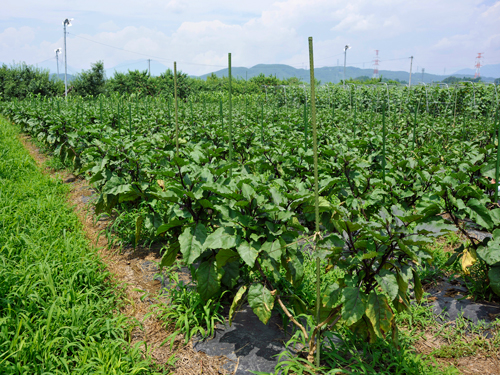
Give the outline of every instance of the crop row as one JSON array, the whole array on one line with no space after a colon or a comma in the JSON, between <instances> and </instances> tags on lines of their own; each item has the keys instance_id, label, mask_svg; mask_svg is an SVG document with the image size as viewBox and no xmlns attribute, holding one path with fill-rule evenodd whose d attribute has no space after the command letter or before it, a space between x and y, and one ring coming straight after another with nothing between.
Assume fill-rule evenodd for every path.
<instances>
[{"instance_id":1,"label":"crop row","mask_svg":"<svg viewBox=\"0 0 500 375\"><path fill-rule=\"evenodd\" d=\"M477 101L471 110L443 110L439 112L417 110L417 99L410 99L398 108L393 102L368 100L373 106L337 105L337 97L333 94L318 102L319 211L321 220L321 232L314 231L313 157L308 105L298 102L265 101L253 96L237 98L230 114L224 102L215 96L182 102L176 128L173 101L133 98L105 98L78 99L63 103L33 99L3 104L3 112L69 162L97 188L96 212L112 212L115 208L141 209L136 224L136 236L160 239L166 245L162 265L171 265L179 255L191 269L200 294L206 301L228 290L234 297L230 315L245 299L265 324L275 305L300 328L310 344L310 356L314 351L315 335L328 326L340 322L371 340L391 334L396 337L394 314L409 307L410 284L418 301L423 294L415 264L432 261L424 246L449 230L459 230L468 235L462 224L465 218L493 233L493 239L481 242L469 237L469 245L458 250L452 261L461 260L465 269L476 261L485 263L492 292L500 295L500 231L500 210L492 204L495 186L488 178L498 178L497 146L498 112L492 100ZM326 273L337 267L344 276L332 283L324 276L320 292L321 318L314 331L308 333L295 316L304 313L312 314L311 303L300 294L304 273L302 243L303 236L311 239ZM345 89L340 96L350 97Z\"/></svg>"}]
</instances>

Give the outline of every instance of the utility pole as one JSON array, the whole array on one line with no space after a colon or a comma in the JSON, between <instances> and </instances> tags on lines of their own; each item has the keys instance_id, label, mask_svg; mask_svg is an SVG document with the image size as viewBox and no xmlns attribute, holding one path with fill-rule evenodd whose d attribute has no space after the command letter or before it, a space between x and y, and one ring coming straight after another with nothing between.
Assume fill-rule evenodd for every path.
<instances>
[{"instance_id":1,"label":"utility pole","mask_svg":"<svg viewBox=\"0 0 500 375\"><path fill-rule=\"evenodd\" d=\"M65 59L64 57L65 65L65 99L67 100L67 54L66 35L67 34L66 29L67 26L71 26L72 25L71 22L73 19L68 19L68 18L63 21L64 31L64 45Z\"/></svg>"},{"instance_id":2,"label":"utility pole","mask_svg":"<svg viewBox=\"0 0 500 375\"><path fill-rule=\"evenodd\" d=\"M346 66L346 51L351 48L350 47L349 45L345 45L344 50L344 63L343 80L343 84L345 87L345 82Z\"/></svg>"},{"instance_id":3,"label":"utility pole","mask_svg":"<svg viewBox=\"0 0 500 375\"><path fill-rule=\"evenodd\" d=\"M411 88L411 82L412 68L413 56L411 56L410 59L411 59L410 62L410 67L409 82L409 88Z\"/></svg>"},{"instance_id":4,"label":"utility pole","mask_svg":"<svg viewBox=\"0 0 500 375\"><path fill-rule=\"evenodd\" d=\"M56 55L57 71L57 76L59 80L59 68L58 59L58 55L61 51L61 48L57 48L55 51Z\"/></svg>"},{"instance_id":5,"label":"utility pole","mask_svg":"<svg viewBox=\"0 0 500 375\"><path fill-rule=\"evenodd\" d=\"M151 59L148 59L148 72L149 76L151 76L150 65Z\"/></svg>"},{"instance_id":6,"label":"utility pole","mask_svg":"<svg viewBox=\"0 0 500 375\"><path fill-rule=\"evenodd\" d=\"M64 60L65 64L65 98L67 101L67 53L66 34L66 27L68 19L66 19L63 24L64 24L64 48L65 56Z\"/></svg>"},{"instance_id":7,"label":"utility pole","mask_svg":"<svg viewBox=\"0 0 500 375\"><path fill-rule=\"evenodd\" d=\"M425 68L422 68L422 83L424 83L424 78Z\"/></svg>"}]
</instances>

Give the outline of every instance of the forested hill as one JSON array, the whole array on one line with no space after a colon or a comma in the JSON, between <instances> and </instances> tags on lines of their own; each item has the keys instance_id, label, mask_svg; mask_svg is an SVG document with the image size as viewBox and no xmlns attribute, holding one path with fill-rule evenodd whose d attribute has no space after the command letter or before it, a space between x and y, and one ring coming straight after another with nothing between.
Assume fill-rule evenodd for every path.
<instances>
[{"instance_id":1,"label":"forested hill","mask_svg":"<svg viewBox=\"0 0 500 375\"><path fill-rule=\"evenodd\" d=\"M232 76L236 78L251 78L260 74L264 74L265 76L274 75L278 78L283 79L287 79L293 77L297 77L305 82L309 82L310 73L308 69L295 68L291 66L282 64L259 64L250 68L240 67L232 67ZM323 83L330 82L337 83L343 79L343 66L337 66L335 67L329 67L315 68L315 77ZM423 82L427 83L441 81L450 75L442 75L415 73L412 74L412 82L417 83ZM346 79L362 77L372 77L373 73L373 69L365 69L348 66L346 68ZM405 71L400 71L380 70L379 73L383 78L408 82L409 78L409 72ZM219 77L228 76L228 69L227 68L200 76L200 78L205 79L212 74L214 74ZM493 81L493 78L483 77L483 81Z\"/></svg>"}]
</instances>

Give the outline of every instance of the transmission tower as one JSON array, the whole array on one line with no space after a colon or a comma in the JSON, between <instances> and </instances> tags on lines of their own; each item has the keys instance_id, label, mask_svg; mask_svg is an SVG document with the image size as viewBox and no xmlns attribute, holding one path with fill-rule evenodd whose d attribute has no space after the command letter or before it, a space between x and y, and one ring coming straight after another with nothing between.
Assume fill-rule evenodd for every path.
<instances>
[{"instance_id":1,"label":"transmission tower","mask_svg":"<svg viewBox=\"0 0 500 375\"><path fill-rule=\"evenodd\" d=\"M483 56L481 56L485 53L478 53L477 57L476 58L475 68L476 68L475 74L474 78L476 78L480 77L480 69L482 65L481 63L482 63Z\"/></svg>"},{"instance_id":2,"label":"transmission tower","mask_svg":"<svg viewBox=\"0 0 500 375\"><path fill-rule=\"evenodd\" d=\"M379 54L379 50L375 50L376 54L375 56L374 63L373 78L379 78L379 68L378 70L379 62L380 62L378 54Z\"/></svg>"}]
</instances>

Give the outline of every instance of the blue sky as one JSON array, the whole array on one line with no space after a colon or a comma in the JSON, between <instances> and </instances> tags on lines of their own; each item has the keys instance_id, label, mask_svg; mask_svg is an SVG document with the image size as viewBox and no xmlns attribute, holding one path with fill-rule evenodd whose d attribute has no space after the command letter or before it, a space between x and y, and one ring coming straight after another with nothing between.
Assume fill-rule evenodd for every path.
<instances>
[{"instance_id":1,"label":"blue sky","mask_svg":"<svg viewBox=\"0 0 500 375\"><path fill-rule=\"evenodd\" d=\"M343 46L349 43L352 47L347 54L347 65L369 68L373 66L375 49L379 49L380 69L409 70L409 56L414 55L413 71L423 68L430 73L450 73L463 68L473 68L477 52L485 53L483 64L500 64L500 1L460 0L380 1L354 0L300 0L270 1L148 0L140 1L121 0L53 1L19 0L4 2L0 16L0 61L8 63L24 61L33 64L54 58L56 47L63 47L63 33L62 20L74 17L73 26L68 29L68 64L75 70L88 69L93 61L103 60L107 69L131 60L151 58L171 67L176 60L180 70L198 76L227 66L227 53L232 52L233 66L252 66L259 63L284 63L300 68L308 68L308 36L314 36L315 67L343 64Z\"/></svg>"}]
</instances>

